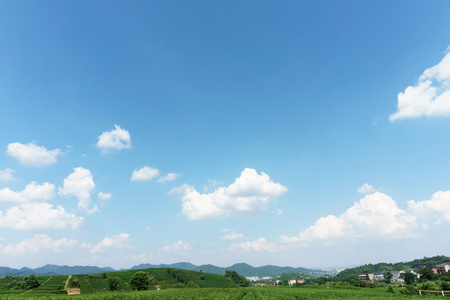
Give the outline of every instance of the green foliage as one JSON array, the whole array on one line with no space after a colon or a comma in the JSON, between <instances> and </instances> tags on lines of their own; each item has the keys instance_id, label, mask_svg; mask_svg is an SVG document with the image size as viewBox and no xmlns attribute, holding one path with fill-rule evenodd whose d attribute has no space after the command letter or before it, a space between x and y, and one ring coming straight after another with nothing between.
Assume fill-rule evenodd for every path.
<instances>
[{"instance_id":1,"label":"green foliage","mask_svg":"<svg viewBox=\"0 0 450 300\"><path fill-rule=\"evenodd\" d=\"M241 287L246 287L250 286L250 284L246 279L246 278L240 275L235 271L226 270L225 272L225 276L229 278L235 283Z\"/></svg>"},{"instance_id":2,"label":"green foliage","mask_svg":"<svg viewBox=\"0 0 450 300\"><path fill-rule=\"evenodd\" d=\"M390 283L392 278L393 278L393 274L390 272L386 272L384 275L385 281L386 283Z\"/></svg>"},{"instance_id":3,"label":"green foliage","mask_svg":"<svg viewBox=\"0 0 450 300\"><path fill-rule=\"evenodd\" d=\"M399 276L404 279L406 284L409 285L414 283L416 279L416 275L412 274L414 273L407 272L405 273L403 273Z\"/></svg>"},{"instance_id":4,"label":"green foliage","mask_svg":"<svg viewBox=\"0 0 450 300\"><path fill-rule=\"evenodd\" d=\"M80 288L80 283L78 277L71 277L68 283L68 287L71 288Z\"/></svg>"},{"instance_id":5,"label":"green foliage","mask_svg":"<svg viewBox=\"0 0 450 300\"><path fill-rule=\"evenodd\" d=\"M356 282L352 285L359 287L367 287L367 283L363 281L358 281Z\"/></svg>"},{"instance_id":6,"label":"green foliage","mask_svg":"<svg viewBox=\"0 0 450 300\"><path fill-rule=\"evenodd\" d=\"M434 282L430 281L426 281L419 285L419 289L424 290L434 291L439 290L439 288Z\"/></svg>"},{"instance_id":7,"label":"green foliage","mask_svg":"<svg viewBox=\"0 0 450 300\"><path fill-rule=\"evenodd\" d=\"M395 294L395 293L392 286L388 286L388 288L387 292L390 293Z\"/></svg>"},{"instance_id":8,"label":"green foliage","mask_svg":"<svg viewBox=\"0 0 450 300\"><path fill-rule=\"evenodd\" d=\"M450 282L446 281L442 281L442 279L440 282L440 286L442 290L448 290L446 291L450 290Z\"/></svg>"},{"instance_id":9,"label":"green foliage","mask_svg":"<svg viewBox=\"0 0 450 300\"><path fill-rule=\"evenodd\" d=\"M421 267L417 272L421 275L421 279L424 280L431 280L433 278L434 274L433 270L427 267Z\"/></svg>"},{"instance_id":10,"label":"green foliage","mask_svg":"<svg viewBox=\"0 0 450 300\"><path fill-rule=\"evenodd\" d=\"M108 278L108 284L111 291L115 291L118 290L120 282L120 278L116 276Z\"/></svg>"},{"instance_id":11,"label":"green foliage","mask_svg":"<svg viewBox=\"0 0 450 300\"><path fill-rule=\"evenodd\" d=\"M39 286L39 282L34 274L29 275L31 276L25 278L25 281L29 289L31 289L35 288Z\"/></svg>"},{"instance_id":12,"label":"green foliage","mask_svg":"<svg viewBox=\"0 0 450 300\"><path fill-rule=\"evenodd\" d=\"M150 283L150 281L146 272L142 271L137 271L139 272L134 273L132 277L131 278L130 283L135 290L147 290Z\"/></svg>"}]
</instances>

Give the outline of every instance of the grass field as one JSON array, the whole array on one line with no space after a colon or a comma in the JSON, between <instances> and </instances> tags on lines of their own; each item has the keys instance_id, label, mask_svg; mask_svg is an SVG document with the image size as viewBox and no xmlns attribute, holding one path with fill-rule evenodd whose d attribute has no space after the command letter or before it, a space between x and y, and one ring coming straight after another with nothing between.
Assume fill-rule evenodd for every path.
<instances>
[{"instance_id":1,"label":"grass field","mask_svg":"<svg viewBox=\"0 0 450 300\"><path fill-rule=\"evenodd\" d=\"M261 299L265 300L270 299L302 299L306 300L311 299L359 299L378 300L399 298L418 299L440 299L444 297L429 296L408 296L400 295L398 289L394 288L395 294L391 294L387 292L387 288L346 288L319 286L306 286L301 288L285 287L261 287L239 288L192 288L178 289L156 290L136 292L113 292L93 293L82 295L71 296L63 295L42 295L40 296L31 294L19 295L0 295L0 299L7 299L11 300L20 299L45 299L56 300L69 297L73 299L100 300L123 300L134 299L138 300L163 299L227 299L234 300Z\"/></svg>"}]
</instances>

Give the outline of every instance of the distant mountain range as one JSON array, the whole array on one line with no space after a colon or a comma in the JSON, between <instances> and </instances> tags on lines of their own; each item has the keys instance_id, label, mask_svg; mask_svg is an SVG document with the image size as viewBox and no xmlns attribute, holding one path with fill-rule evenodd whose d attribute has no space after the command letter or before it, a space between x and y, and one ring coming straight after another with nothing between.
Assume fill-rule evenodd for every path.
<instances>
[{"instance_id":1,"label":"distant mountain range","mask_svg":"<svg viewBox=\"0 0 450 300\"><path fill-rule=\"evenodd\" d=\"M317 276L324 275L328 272L321 270L316 270L304 268L282 267L270 265L259 267L254 267L245 263L234 264L234 265L225 268L212 265L211 264L198 266L185 262L179 262L181 263L155 265L149 264L142 264L134 266L129 269L121 269L120 271L127 270L134 270L150 268L176 268L197 271L201 271L209 273L224 275L226 270L231 270L236 272L243 276L256 276L258 277L269 276L273 277L285 273L302 273ZM25 267L20 269L15 269L7 267L0 267L0 277L11 276L9 275L20 276L26 276L31 274L40 275L64 275L87 274L97 274L105 272L112 272L119 271L109 267L102 268L94 266L65 266L51 265L47 265L33 269Z\"/></svg>"}]
</instances>

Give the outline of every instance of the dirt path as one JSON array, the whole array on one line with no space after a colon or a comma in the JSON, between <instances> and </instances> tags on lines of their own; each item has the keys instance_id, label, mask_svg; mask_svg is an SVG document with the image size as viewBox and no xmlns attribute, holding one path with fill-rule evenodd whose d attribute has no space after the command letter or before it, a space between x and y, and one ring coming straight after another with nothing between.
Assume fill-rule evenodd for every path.
<instances>
[{"instance_id":1,"label":"dirt path","mask_svg":"<svg viewBox=\"0 0 450 300\"><path fill-rule=\"evenodd\" d=\"M39 285L39 287L43 285L49 280L53 277L51 276L48 278L43 282ZM31 289L29 290L19 294L20 295L26 294L28 293L32 293L30 292L34 290L35 289Z\"/></svg>"},{"instance_id":2,"label":"dirt path","mask_svg":"<svg viewBox=\"0 0 450 300\"><path fill-rule=\"evenodd\" d=\"M67 290L67 287L70 280L72 276L73 275L69 275L66 281L64 288L64 290Z\"/></svg>"}]
</instances>

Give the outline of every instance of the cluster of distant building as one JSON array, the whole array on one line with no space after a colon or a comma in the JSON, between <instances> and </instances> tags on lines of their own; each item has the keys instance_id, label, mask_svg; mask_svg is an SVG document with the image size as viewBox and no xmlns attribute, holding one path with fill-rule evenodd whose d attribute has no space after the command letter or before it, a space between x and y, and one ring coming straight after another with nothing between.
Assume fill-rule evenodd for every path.
<instances>
[{"instance_id":1,"label":"cluster of distant building","mask_svg":"<svg viewBox=\"0 0 450 300\"><path fill-rule=\"evenodd\" d=\"M421 275L416 272L421 268L417 268L415 269L411 269L399 271L387 271L377 272L373 273L368 271L364 271L359 275L359 279L363 281L368 281L372 282L377 281L384 281L386 277L385 278L385 274L389 272L392 274L391 283L400 283L405 282L401 275L403 273L410 273L414 274L418 279ZM450 269L450 263L444 263L436 266L432 265L427 265L424 267L430 268L434 274L442 274L447 273Z\"/></svg>"},{"instance_id":2,"label":"cluster of distant building","mask_svg":"<svg viewBox=\"0 0 450 300\"><path fill-rule=\"evenodd\" d=\"M263 278L257 277L246 277L247 280L254 283L256 287L257 286L276 286L281 285L281 280L273 280L272 277L261 277ZM298 283L301 284L305 282L305 281L302 276L298 279L289 279L288 282L288 286L292 286Z\"/></svg>"}]
</instances>

